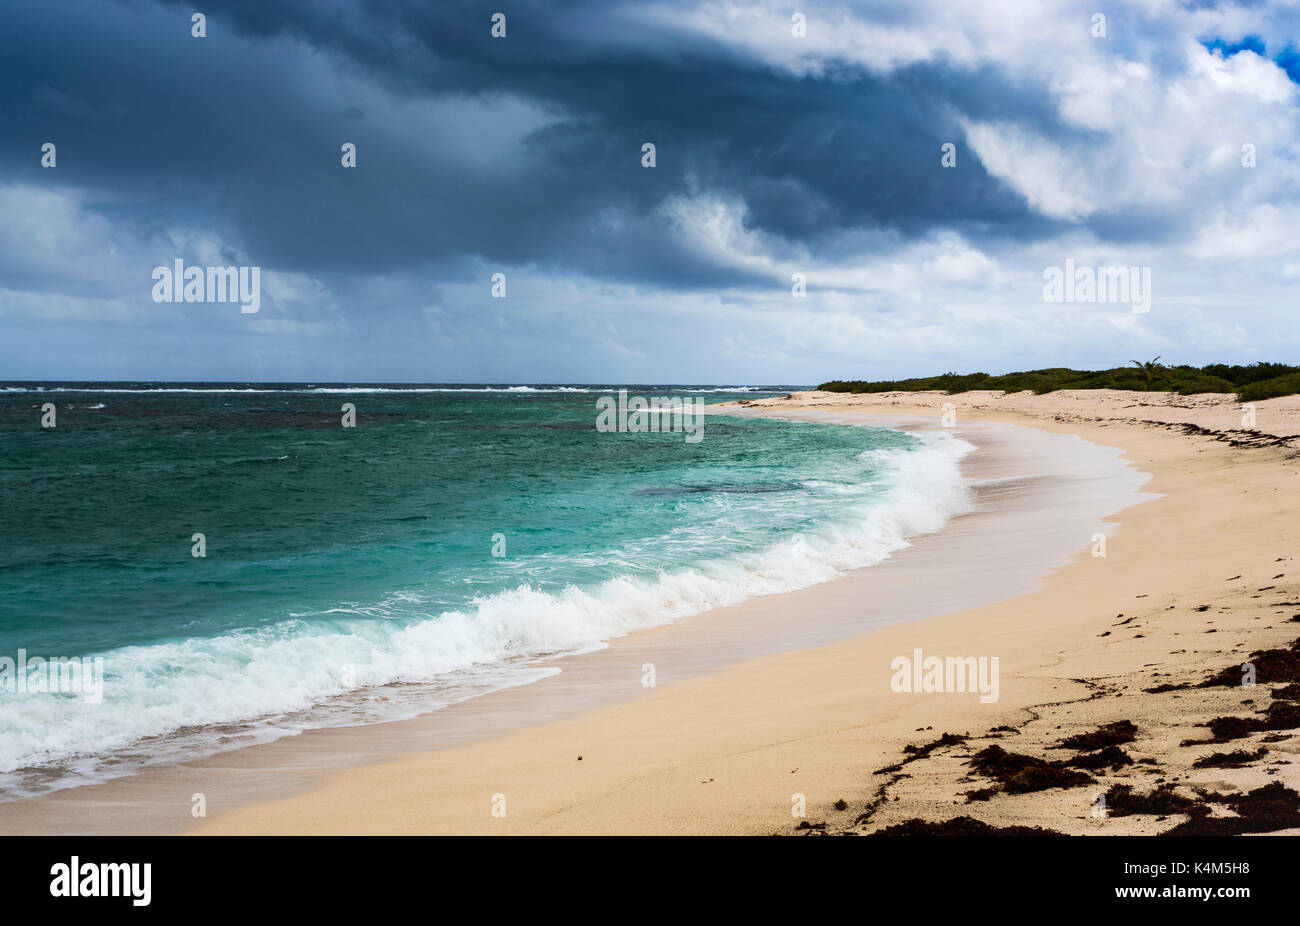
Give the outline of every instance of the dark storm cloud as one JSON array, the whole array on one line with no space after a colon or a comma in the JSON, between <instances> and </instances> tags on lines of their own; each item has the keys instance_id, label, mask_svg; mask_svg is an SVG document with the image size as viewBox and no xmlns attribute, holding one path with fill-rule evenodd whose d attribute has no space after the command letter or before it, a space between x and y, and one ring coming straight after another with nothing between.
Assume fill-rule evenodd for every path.
<instances>
[{"instance_id":1,"label":"dark storm cloud","mask_svg":"<svg viewBox=\"0 0 1300 926\"><path fill-rule=\"evenodd\" d=\"M956 172L936 170L942 142L963 142L958 116L1054 125L1053 107L1040 89L1012 86L994 69L956 73L941 65L912 66L882 78L846 66L815 77L790 75L704 39L630 23L596 5L532 3L508 15L508 39L489 37L492 3L205 3L209 38L190 39L189 4L47 4L11 11L0 41L0 79L5 87L0 155L8 178L81 188L127 223L189 223L230 230L257 260L287 272L389 272L467 257L678 287L757 284L748 273L715 266L683 244L659 209L670 196L701 193L744 199L751 228L812 249L846 229L886 229L911 238L945 226L1013 240L1046 236L1053 228L967 153ZM522 99L547 117L519 140L513 125L473 119L474 133L420 115L419 103L458 99L518 118L502 99ZM41 141L60 145L57 177L35 163ZM344 172L337 162L341 141L357 143L360 167ZM659 149L656 169L640 167L640 145L649 140ZM477 158L476 148L502 157Z\"/></svg>"}]
</instances>

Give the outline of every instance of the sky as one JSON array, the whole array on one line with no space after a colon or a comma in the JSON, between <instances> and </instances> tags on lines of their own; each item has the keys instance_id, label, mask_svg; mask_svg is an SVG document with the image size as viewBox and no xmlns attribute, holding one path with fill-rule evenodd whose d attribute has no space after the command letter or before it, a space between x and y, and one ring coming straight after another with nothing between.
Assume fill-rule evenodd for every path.
<instances>
[{"instance_id":1,"label":"sky","mask_svg":"<svg viewBox=\"0 0 1300 926\"><path fill-rule=\"evenodd\" d=\"M904 0L814 2L279 0L275 3L137 0L0 1L0 379L210 381L792 384L1060 366L1107 368L1160 355L1165 363L1297 361L1300 268L1300 10L1295 2ZM225 301L155 302L155 270L182 265L260 267L258 312ZM1149 274L1149 302L1075 287L1070 300L1046 296L1050 268L1132 267L1135 284ZM355 167L344 167L343 145L355 145Z\"/></svg>"}]
</instances>

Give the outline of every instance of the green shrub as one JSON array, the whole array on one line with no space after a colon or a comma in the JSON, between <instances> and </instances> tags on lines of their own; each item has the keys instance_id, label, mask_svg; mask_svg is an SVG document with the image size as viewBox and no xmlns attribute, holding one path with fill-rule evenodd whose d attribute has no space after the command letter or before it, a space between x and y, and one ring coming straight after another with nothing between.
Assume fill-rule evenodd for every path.
<instances>
[{"instance_id":1,"label":"green shrub","mask_svg":"<svg viewBox=\"0 0 1300 926\"><path fill-rule=\"evenodd\" d=\"M1244 402L1250 402L1300 393L1300 372L1294 372L1287 375L1279 376L1275 378L1251 383L1242 387L1238 391L1238 398Z\"/></svg>"},{"instance_id":2,"label":"green shrub","mask_svg":"<svg viewBox=\"0 0 1300 926\"><path fill-rule=\"evenodd\" d=\"M1268 362L1243 365L1212 364L1201 368L1186 365L1166 366L1159 363L1159 357L1147 362L1131 361L1132 365L1097 371L1080 371L1067 368L1055 368L1009 373L995 376L985 373L958 374L952 371L939 376L889 381L832 381L817 387L824 391L854 393L875 393L891 391L939 391L954 394L975 390L1026 391L1042 394L1064 389L1106 389L1175 392L1186 395L1209 393L1236 393L1242 402L1300 393L1300 367Z\"/></svg>"}]
</instances>

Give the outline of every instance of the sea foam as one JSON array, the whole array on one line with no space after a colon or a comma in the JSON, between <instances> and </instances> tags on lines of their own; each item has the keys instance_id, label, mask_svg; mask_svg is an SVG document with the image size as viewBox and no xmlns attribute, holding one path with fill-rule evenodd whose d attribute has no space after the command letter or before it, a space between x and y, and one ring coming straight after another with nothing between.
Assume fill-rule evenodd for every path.
<instances>
[{"instance_id":1,"label":"sea foam","mask_svg":"<svg viewBox=\"0 0 1300 926\"><path fill-rule=\"evenodd\" d=\"M867 492L846 491L845 502L834 518L762 548L703 560L692 568L663 571L651 577L612 578L592 587L543 592L526 584L475 600L466 609L424 613L419 598L405 592L371 609L334 608L252 630L116 649L102 653L106 670L104 702L92 705L59 696L0 699L0 784L10 795L64 786L124 773L141 764L236 747L317 727L407 716L503 686L525 682L553 671L528 664L529 658L590 651L632 631L673 622L715 608L830 581L846 571L873 565L908 545L909 538L940 529L947 519L970 509L970 496L958 464L972 446L943 431L920 435L910 448L866 451L858 459L870 462L881 480ZM30 774L39 767L62 769L60 776ZM375 620L373 614L405 616L406 620Z\"/></svg>"}]
</instances>

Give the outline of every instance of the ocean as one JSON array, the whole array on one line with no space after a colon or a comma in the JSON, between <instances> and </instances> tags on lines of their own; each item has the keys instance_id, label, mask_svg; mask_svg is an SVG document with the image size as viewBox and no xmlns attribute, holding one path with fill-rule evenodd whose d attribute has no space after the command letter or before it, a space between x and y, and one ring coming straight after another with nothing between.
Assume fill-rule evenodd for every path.
<instances>
[{"instance_id":1,"label":"ocean","mask_svg":"<svg viewBox=\"0 0 1300 926\"><path fill-rule=\"evenodd\" d=\"M675 432L605 433L597 430L597 400L622 387L634 395L716 402L778 394L786 387L693 386L10 383L0 386L0 796L14 798L128 773L143 766L239 747L318 727L397 719L549 674L540 659L597 649L618 636L759 596L810 586L881 560L970 506L958 463L971 446L949 435L710 414L697 442ZM40 690L41 660L101 660L102 699L80 690ZM344 402L354 406L356 427L342 427ZM54 406L54 427L41 426L48 402Z\"/></svg>"}]
</instances>

